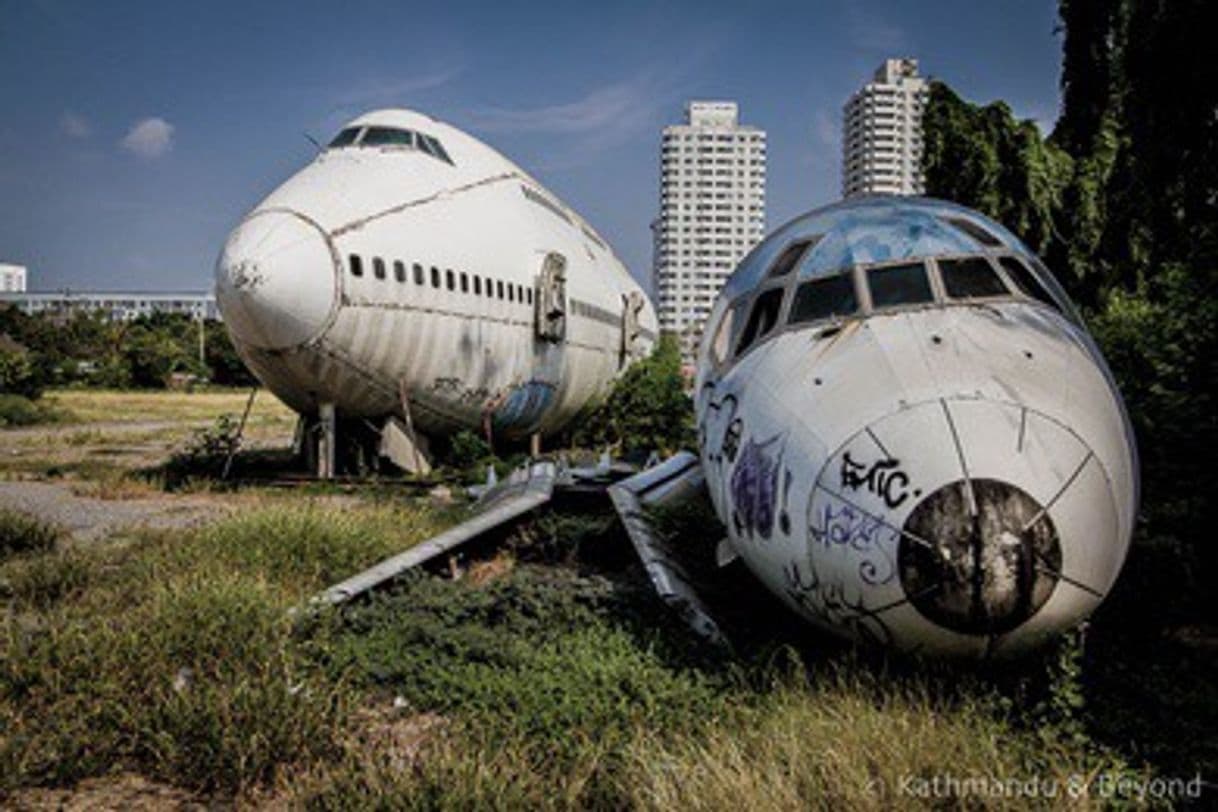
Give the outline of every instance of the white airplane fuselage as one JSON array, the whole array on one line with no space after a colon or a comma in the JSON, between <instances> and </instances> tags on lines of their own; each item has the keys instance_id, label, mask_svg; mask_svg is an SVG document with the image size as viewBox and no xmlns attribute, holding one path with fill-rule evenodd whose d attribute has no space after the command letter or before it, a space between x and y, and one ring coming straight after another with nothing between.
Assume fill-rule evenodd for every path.
<instances>
[{"instance_id":1,"label":"white airplane fuselage","mask_svg":"<svg viewBox=\"0 0 1218 812\"><path fill-rule=\"evenodd\" d=\"M931 655L982 657L1009 655L1031 648L1083 620L1110 590L1125 560L1137 511L1138 473L1134 441L1121 398L1101 355L1055 280L1032 253L1000 225L968 209L938 200L870 197L811 212L774 232L745 259L725 286L708 321L700 356L696 402L701 458L709 492L733 548L758 579L802 617L841 636Z\"/></svg>"},{"instance_id":2,"label":"white airplane fuselage","mask_svg":"<svg viewBox=\"0 0 1218 812\"><path fill-rule=\"evenodd\" d=\"M656 319L650 303L602 238L584 221L503 155L458 129L415 112L394 109L372 112L349 123L333 144L248 213L229 236L215 268L217 301L236 347L257 377L292 409L309 416L327 403L348 419L408 416L415 430L433 436L486 426L507 439L554 432L602 396L625 366L649 353L656 339Z\"/></svg>"}]
</instances>

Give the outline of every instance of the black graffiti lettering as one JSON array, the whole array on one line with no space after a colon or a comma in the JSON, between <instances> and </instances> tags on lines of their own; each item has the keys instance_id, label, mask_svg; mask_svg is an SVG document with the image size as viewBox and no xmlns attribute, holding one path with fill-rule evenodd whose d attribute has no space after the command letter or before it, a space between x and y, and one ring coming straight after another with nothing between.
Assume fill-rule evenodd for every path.
<instances>
[{"instance_id":1,"label":"black graffiti lettering","mask_svg":"<svg viewBox=\"0 0 1218 812\"><path fill-rule=\"evenodd\" d=\"M729 462L734 462L737 455L741 438L743 431L743 426L742 419L738 417L731 421L724 435L721 452Z\"/></svg>"},{"instance_id":2,"label":"black graffiti lettering","mask_svg":"<svg viewBox=\"0 0 1218 812\"><path fill-rule=\"evenodd\" d=\"M876 461L869 466L852 460L848 451L842 455L841 486L854 491L864 489L882 498L889 508L897 508L911 496L908 488L910 481L909 476L900 469L900 462L895 458L889 457Z\"/></svg>"}]
</instances>

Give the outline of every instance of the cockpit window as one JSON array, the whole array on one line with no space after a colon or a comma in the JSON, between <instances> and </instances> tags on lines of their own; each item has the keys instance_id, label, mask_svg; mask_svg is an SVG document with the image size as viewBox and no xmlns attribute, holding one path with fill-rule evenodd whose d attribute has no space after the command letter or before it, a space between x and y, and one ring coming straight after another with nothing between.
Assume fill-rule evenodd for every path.
<instances>
[{"instance_id":1,"label":"cockpit window","mask_svg":"<svg viewBox=\"0 0 1218 812\"><path fill-rule=\"evenodd\" d=\"M987 247L1003 247L1002 241L986 229L974 222L965 218L947 217L947 222Z\"/></svg>"},{"instance_id":2,"label":"cockpit window","mask_svg":"<svg viewBox=\"0 0 1218 812\"><path fill-rule=\"evenodd\" d=\"M920 263L895 265L871 269L867 274L873 306L877 308L932 302L934 297L924 265Z\"/></svg>"},{"instance_id":3,"label":"cockpit window","mask_svg":"<svg viewBox=\"0 0 1218 812\"><path fill-rule=\"evenodd\" d=\"M1008 294L1006 287L989 261L983 257L969 257L960 259L941 259L938 264L947 297L954 299L969 299L999 296Z\"/></svg>"},{"instance_id":4,"label":"cockpit window","mask_svg":"<svg viewBox=\"0 0 1218 812\"><path fill-rule=\"evenodd\" d=\"M999 262L1009 275L1014 283L1024 295L1037 300L1061 312L1059 305L1025 264L1014 256L1003 256L998 258Z\"/></svg>"},{"instance_id":5,"label":"cockpit window","mask_svg":"<svg viewBox=\"0 0 1218 812\"><path fill-rule=\"evenodd\" d=\"M788 322L792 324L852 315L860 308L851 273L846 273L835 276L817 279L800 284L795 293Z\"/></svg>"},{"instance_id":6,"label":"cockpit window","mask_svg":"<svg viewBox=\"0 0 1218 812\"><path fill-rule=\"evenodd\" d=\"M348 146L354 143L362 129L361 127L349 127L342 130L329 144L329 148L335 148Z\"/></svg>"},{"instance_id":7,"label":"cockpit window","mask_svg":"<svg viewBox=\"0 0 1218 812\"><path fill-rule=\"evenodd\" d=\"M431 136L420 134L423 149L433 156L451 164L453 163L451 159L438 140Z\"/></svg>"},{"instance_id":8,"label":"cockpit window","mask_svg":"<svg viewBox=\"0 0 1218 812\"><path fill-rule=\"evenodd\" d=\"M778 277L786 275L794 268L820 237L796 241L790 245L782 252L774 263L769 272L769 277Z\"/></svg>"},{"instance_id":9,"label":"cockpit window","mask_svg":"<svg viewBox=\"0 0 1218 812\"><path fill-rule=\"evenodd\" d=\"M784 288L772 288L761 293L755 301L737 347L736 353L737 357L742 354L771 331L777 323L784 292Z\"/></svg>"},{"instance_id":10,"label":"cockpit window","mask_svg":"<svg viewBox=\"0 0 1218 812\"><path fill-rule=\"evenodd\" d=\"M400 146L409 148L414 146L414 133L407 130L385 127L373 126L368 127L359 145L364 146Z\"/></svg>"},{"instance_id":11,"label":"cockpit window","mask_svg":"<svg viewBox=\"0 0 1218 812\"><path fill-rule=\"evenodd\" d=\"M355 126L345 128L329 144L329 148L356 147L364 147L416 149L451 165L454 163L450 156L437 139L432 136L401 128L382 126Z\"/></svg>"},{"instance_id":12,"label":"cockpit window","mask_svg":"<svg viewBox=\"0 0 1218 812\"><path fill-rule=\"evenodd\" d=\"M711 356L715 364L721 364L726 358L730 347L729 343L738 303L726 310L714 334L711 344Z\"/></svg>"}]
</instances>

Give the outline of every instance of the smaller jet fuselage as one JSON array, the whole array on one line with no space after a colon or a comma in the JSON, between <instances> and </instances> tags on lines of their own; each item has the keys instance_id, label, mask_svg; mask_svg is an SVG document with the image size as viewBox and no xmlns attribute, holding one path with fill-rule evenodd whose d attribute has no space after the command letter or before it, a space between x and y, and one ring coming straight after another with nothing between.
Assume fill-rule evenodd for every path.
<instances>
[{"instance_id":1,"label":"smaller jet fuselage","mask_svg":"<svg viewBox=\"0 0 1218 812\"><path fill-rule=\"evenodd\" d=\"M997 223L957 205L925 199L868 198L814 211L780 228L744 259L721 293L702 337L696 398L700 453L710 494L732 546L759 579L805 619L848 637L928 654L999 656L1027 649L1082 620L1109 591L1126 556L1137 504L1137 456L1123 404L1098 350L1055 280L1032 253Z\"/></svg>"}]
</instances>

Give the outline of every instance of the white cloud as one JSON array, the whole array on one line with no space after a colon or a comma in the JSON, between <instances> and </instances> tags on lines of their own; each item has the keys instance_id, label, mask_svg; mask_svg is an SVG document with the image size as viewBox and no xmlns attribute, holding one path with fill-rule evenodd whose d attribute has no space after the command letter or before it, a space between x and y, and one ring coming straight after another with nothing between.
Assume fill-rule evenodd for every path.
<instances>
[{"instance_id":1,"label":"white cloud","mask_svg":"<svg viewBox=\"0 0 1218 812\"><path fill-rule=\"evenodd\" d=\"M172 148L172 140L175 127L160 117L149 117L136 122L120 143L123 148L137 155L147 158L155 158L165 154Z\"/></svg>"},{"instance_id":2,"label":"white cloud","mask_svg":"<svg viewBox=\"0 0 1218 812\"><path fill-rule=\"evenodd\" d=\"M912 45L910 37L904 29L891 23L883 16L857 2L852 2L845 6L845 27L853 47L869 55L880 54L886 57L895 57L908 56Z\"/></svg>"},{"instance_id":3,"label":"white cloud","mask_svg":"<svg viewBox=\"0 0 1218 812\"><path fill-rule=\"evenodd\" d=\"M358 105L372 103L383 103L404 104L408 102L411 95L444 86L450 83L462 73L461 67L456 66L426 74L403 78L366 78L335 93L335 101L341 105Z\"/></svg>"},{"instance_id":4,"label":"white cloud","mask_svg":"<svg viewBox=\"0 0 1218 812\"><path fill-rule=\"evenodd\" d=\"M841 122L833 115L823 109L816 112L813 124L813 134L818 145L824 148L833 150L840 149L841 143Z\"/></svg>"},{"instance_id":5,"label":"white cloud","mask_svg":"<svg viewBox=\"0 0 1218 812\"><path fill-rule=\"evenodd\" d=\"M578 99L568 102L526 109L486 108L474 111L473 119L483 131L495 133L538 133L568 138L562 155L548 157L545 163L552 166L577 165L591 160L596 154L628 142L641 135L657 131L666 110L677 109L673 100L675 84L671 77L657 77L647 71L634 78L593 89Z\"/></svg>"},{"instance_id":6,"label":"white cloud","mask_svg":"<svg viewBox=\"0 0 1218 812\"><path fill-rule=\"evenodd\" d=\"M77 139L83 139L88 137L91 133L91 126L88 120L82 116L69 110L63 113L60 119L61 130L69 137Z\"/></svg>"}]
</instances>

